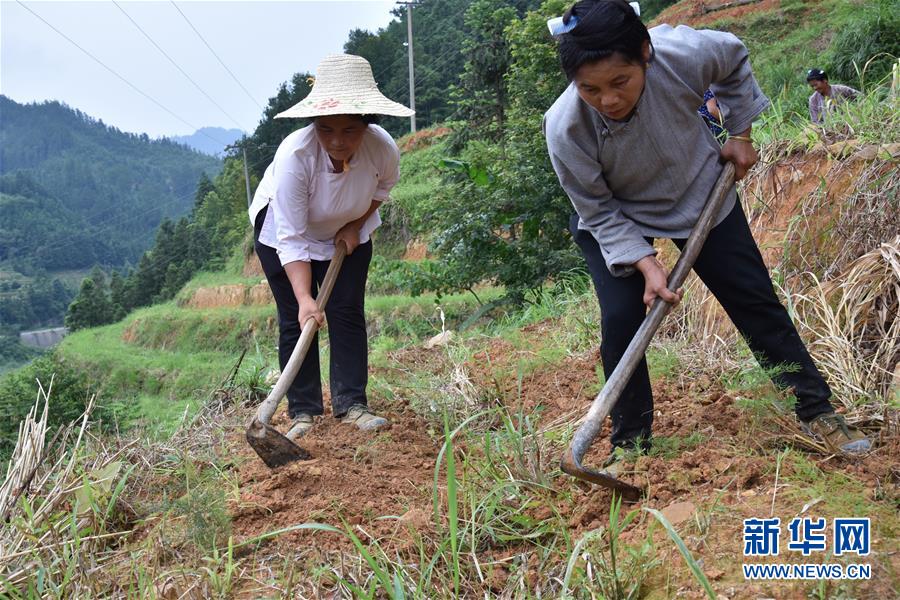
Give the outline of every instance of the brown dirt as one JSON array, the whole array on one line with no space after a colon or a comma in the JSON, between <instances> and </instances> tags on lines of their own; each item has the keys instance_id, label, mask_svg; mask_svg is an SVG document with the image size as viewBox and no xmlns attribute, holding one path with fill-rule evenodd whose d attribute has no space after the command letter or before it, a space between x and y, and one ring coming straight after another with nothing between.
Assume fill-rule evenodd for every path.
<instances>
[{"instance_id":1,"label":"brown dirt","mask_svg":"<svg viewBox=\"0 0 900 600\"><path fill-rule=\"evenodd\" d=\"M799 499L783 481L776 488L775 457L784 443L775 420L756 421L740 409L718 381L702 374L686 373L654 381L656 436L684 438L700 432L704 442L671 458L657 456L640 458L639 471L630 481L647 489L646 499L636 506L663 509L679 502L691 502L710 523L705 533L690 519L679 527L691 551L704 561L704 568L722 598L760 597L805 598L810 586L745 582L736 569L743 519L768 515L793 516L812 498ZM231 505L237 542L279 528L306 522L353 525L379 540L386 552L412 553L416 536L434 532L432 508L434 466L440 446L440 432L429 432L430 424L397 401L385 414L394 422L390 431L368 435L324 417L302 444L314 454L314 460L270 471L243 443L243 431L232 431L233 446L241 458L239 498ZM548 320L522 329L523 341L513 344L500 338L486 339L465 366L474 386L504 403L511 412L523 411L535 418L538 428L558 428L576 422L586 411L597 389L598 351L565 358L550 365L535 364L537 353L557 324ZM854 191L864 161L838 162L824 152L802 159L793 156L759 172L750 184L767 203L756 211L752 226L769 265L776 264L789 222L819 188L823 177L829 181L828 191L807 228L823 227L835 218L835 206ZM878 447L870 456L858 461L807 455L823 472L844 474L865 486L871 500L882 506L900 504L900 474L895 457L900 456L900 435L887 427L878 433ZM533 518L551 518L550 502L567 517L570 533L575 537L606 522L612 497L607 489L585 486L564 475L554 477L544 506L527 509ZM385 382L404 378L405 371L444 376L451 366L444 349L412 347L391 353L392 366L374 368ZM351 542L342 535L295 531L272 540L271 547L281 550L313 546L323 551L352 550ZM678 590L678 596L701 597L687 570L676 567L667 580L649 582L648 589ZM864 597L891 597L890 577L881 577L853 588ZM588 465L598 465L609 451L607 423L586 458ZM888 553L894 540L874 541L880 563L898 572L900 555ZM494 566L486 575L488 589L501 592L511 574L505 565ZM562 448L553 446L542 457L542 471L553 472ZM506 558L526 548L509 547L485 549L486 560ZM625 542L636 542L646 534L646 525L636 522L623 536ZM657 537L657 550L682 566L670 542ZM280 412L275 425L286 431L287 418ZM522 363L531 365L520 381L518 374ZM537 576L538 565L524 565Z\"/></svg>"},{"instance_id":2,"label":"brown dirt","mask_svg":"<svg viewBox=\"0 0 900 600\"><path fill-rule=\"evenodd\" d=\"M753 233L767 263L771 268L781 260L786 237L794 244L804 244L803 248L792 252L814 255L829 252L830 237L820 233L831 229L848 197L856 192L861 174L868 165L868 161L840 161L822 153L818 154L789 157L757 172L745 187L745 207L755 204L755 198L765 198L765 204L756 207L756 218L752 220ZM800 222L793 223L793 217L802 213L801 208L805 204L811 209ZM828 185L823 190L822 181L827 181ZM885 163L885 172L891 168Z\"/></svg>"},{"instance_id":3,"label":"brown dirt","mask_svg":"<svg viewBox=\"0 0 900 600\"><path fill-rule=\"evenodd\" d=\"M691 0L680 2L666 9L651 22L653 26L665 23L673 25L684 24L694 27L700 27L719 20L739 18L749 14L774 11L781 8L781 0L765 0L745 5L704 13L704 6L715 6L723 4L731 0Z\"/></svg>"},{"instance_id":4,"label":"brown dirt","mask_svg":"<svg viewBox=\"0 0 900 600\"><path fill-rule=\"evenodd\" d=\"M245 262L242 271L242 275L245 277L264 277L264 273L260 262L254 251L251 251L249 255L245 258Z\"/></svg>"},{"instance_id":5,"label":"brown dirt","mask_svg":"<svg viewBox=\"0 0 900 600\"><path fill-rule=\"evenodd\" d=\"M398 140L398 144L402 152L407 152L430 146L437 141L451 133L451 129L441 126L419 130L414 133L403 136Z\"/></svg>"},{"instance_id":6,"label":"brown dirt","mask_svg":"<svg viewBox=\"0 0 900 600\"><path fill-rule=\"evenodd\" d=\"M406 249L403 256L403 260L415 262L423 260L428 257L427 245L418 240L410 240L407 245Z\"/></svg>"},{"instance_id":7,"label":"brown dirt","mask_svg":"<svg viewBox=\"0 0 900 600\"><path fill-rule=\"evenodd\" d=\"M185 308L200 309L231 307L265 305L275 304L269 287L265 280L261 282L252 286L241 284L231 284L199 288L185 301L180 305Z\"/></svg>"},{"instance_id":8,"label":"brown dirt","mask_svg":"<svg viewBox=\"0 0 900 600\"><path fill-rule=\"evenodd\" d=\"M704 375L656 380L654 435L683 438L699 431L705 441L672 457L642 457L638 465L641 474L625 479L647 488L646 498L632 508L650 507L661 510L680 502L692 502L698 511L679 527L691 551L704 561L704 567L717 590L726 598L759 597L804 598L809 585L747 583L735 570L743 519L768 515L776 498L774 515L793 516L809 498L797 500L783 480L775 490L775 458L781 446L775 421L754 422L717 383ZM270 471L243 445L242 431L233 431L234 444L243 459L239 470L240 498L231 506L237 542L282 527L308 522L354 525L377 540L386 552L412 556L418 536L435 533L432 509L434 466L440 446L440 432L429 434L429 424L406 408L387 411L393 428L381 434L366 434L337 423L327 415L301 444L312 452L315 460ZM487 339L465 366L475 384L502 399L513 412L521 410L536 417L539 428L572 422L585 413L595 390L597 353L568 357L548 368L536 368L518 381L516 361L530 357L555 324L549 321L524 328L520 350L502 339ZM587 486L559 473L552 481L545 504L527 510L536 519L552 518L551 504L564 515L573 538L606 524L612 494L606 489ZM808 455L825 473L843 473L867 486L872 501L900 502L900 472L894 459L900 454L900 436L884 429L875 452L859 462ZM344 536L319 532L296 532L273 539L268 550L284 551L315 547L317 552L352 551L351 542ZM450 366L442 349L407 348L391 355L397 367L440 374ZM889 578L882 577L853 588L869 597L889 597ZM607 424L586 457L586 464L597 465L609 451ZM486 588L500 593L511 574L504 565L494 566L487 575ZM671 572L685 597L701 597L686 569ZM526 551L525 547L486 548L482 557L488 563ZM638 543L646 534L646 521L637 520L622 536L625 543ZM657 550L674 564L681 562L667 538L657 537ZM553 445L542 459L542 471L552 472L562 448ZM896 570L899 557L881 554L878 560ZM694 518L709 519L708 532L697 533ZM648 589L669 589L673 581L650 581ZM275 424L284 431L288 423L282 412ZM878 541L875 549L888 550L887 542ZM538 565L527 565L538 579Z\"/></svg>"},{"instance_id":9,"label":"brown dirt","mask_svg":"<svg viewBox=\"0 0 900 600\"><path fill-rule=\"evenodd\" d=\"M389 429L376 433L366 433L336 421L329 413L317 419L315 427L300 443L315 458L271 470L242 442L243 431L233 432L234 446L238 448L242 459L239 471L240 497L232 506L234 530L240 541L277 529L303 523L327 523L340 527L342 520L350 525L359 525L372 536L385 540L384 548L404 548L412 544L414 531L425 532L431 526L431 504L434 466L439 446L428 434L424 421L408 409L383 413L393 423ZM348 549L353 545L345 536L320 532L301 531L280 536L272 543L280 547L298 547L312 543L320 550ZM288 429L287 415L281 411L272 422L281 432Z\"/></svg>"}]
</instances>

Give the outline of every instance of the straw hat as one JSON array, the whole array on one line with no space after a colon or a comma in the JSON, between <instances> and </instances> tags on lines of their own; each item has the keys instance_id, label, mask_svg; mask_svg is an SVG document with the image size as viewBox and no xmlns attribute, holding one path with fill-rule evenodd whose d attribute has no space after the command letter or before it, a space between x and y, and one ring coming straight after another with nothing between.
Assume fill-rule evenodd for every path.
<instances>
[{"instance_id":1,"label":"straw hat","mask_svg":"<svg viewBox=\"0 0 900 600\"><path fill-rule=\"evenodd\" d=\"M369 62L362 57L348 54L326 56L317 67L315 80L312 91L300 102L275 116L275 118L305 118L341 114L376 114L403 117L413 116L414 111L385 97L378 89Z\"/></svg>"}]
</instances>

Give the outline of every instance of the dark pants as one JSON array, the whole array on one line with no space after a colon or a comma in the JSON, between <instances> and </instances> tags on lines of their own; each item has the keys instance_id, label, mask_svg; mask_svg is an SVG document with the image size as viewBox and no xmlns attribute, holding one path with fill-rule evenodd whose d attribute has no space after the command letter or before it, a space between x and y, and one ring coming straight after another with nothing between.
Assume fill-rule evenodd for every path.
<instances>
[{"instance_id":1,"label":"dark pants","mask_svg":"<svg viewBox=\"0 0 900 600\"><path fill-rule=\"evenodd\" d=\"M797 398L796 412L800 419L806 421L832 410L829 400L831 391L814 364L786 310L778 300L761 255L753 238L739 201L725 220L712 229L693 268L696 273L721 304L764 368L790 365L792 372L777 369L772 381L781 389L792 388ZM613 277L606 266L597 242L591 234L577 229L578 215L570 220L570 229L586 260L599 299L601 311L601 356L605 374L609 378L646 315L646 308L642 300L645 281L640 271L623 278ZM653 401L646 359L642 359L611 413L613 446L631 447L640 442L643 446L649 441L653 419ZM672 240L681 250L687 240Z\"/></svg>"},{"instance_id":2,"label":"dark pants","mask_svg":"<svg viewBox=\"0 0 900 600\"><path fill-rule=\"evenodd\" d=\"M372 242L359 245L344 261L325 309L331 350L330 381L332 412L335 417L341 417L355 404L367 405L366 391L368 370L367 334L364 313L364 299L367 274L372 255ZM298 320L299 306L288 277L274 249L259 242L258 238L268 209L264 209L257 217L255 227L255 249L275 299L279 318L279 363L283 372L301 334ZM302 412L314 415L324 414L317 333L314 338L309 351L294 381L288 390L288 413L291 418ZM311 260L312 294L316 298L330 262Z\"/></svg>"}]
</instances>

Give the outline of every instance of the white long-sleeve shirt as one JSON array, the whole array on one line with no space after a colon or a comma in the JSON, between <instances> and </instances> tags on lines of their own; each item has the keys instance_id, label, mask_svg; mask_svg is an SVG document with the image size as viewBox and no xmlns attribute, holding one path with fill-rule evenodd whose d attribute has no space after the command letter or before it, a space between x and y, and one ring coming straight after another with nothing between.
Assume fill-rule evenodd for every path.
<instances>
[{"instance_id":1,"label":"white long-sleeve shirt","mask_svg":"<svg viewBox=\"0 0 900 600\"><path fill-rule=\"evenodd\" d=\"M374 201L386 201L399 178L399 150L395 142L383 128L373 124L367 127L362 143L349 162L349 169L336 174L326 151L319 143L312 124L287 136L279 146L257 189L248 212L252 224L263 207L270 206L259 236L259 242L276 250L282 265L295 261L330 260L334 253L334 238L340 228L364 215ZM366 221L360 231L360 243L368 242L371 233L382 223L377 209Z\"/></svg>"}]
</instances>

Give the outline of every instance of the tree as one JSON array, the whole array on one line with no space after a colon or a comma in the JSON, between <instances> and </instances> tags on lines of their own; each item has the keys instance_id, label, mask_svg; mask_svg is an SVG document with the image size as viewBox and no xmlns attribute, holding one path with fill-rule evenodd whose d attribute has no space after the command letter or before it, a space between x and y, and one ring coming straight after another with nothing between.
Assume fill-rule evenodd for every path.
<instances>
[{"instance_id":1,"label":"tree","mask_svg":"<svg viewBox=\"0 0 900 600\"><path fill-rule=\"evenodd\" d=\"M313 78L311 74L305 72L293 74L289 87L287 82L281 84L275 96L269 99L261 120L253 134L238 144L246 150L249 172L255 175L257 180L261 179L266 169L274 156L278 146L287 135L309 123L307 119L275 119L275 115L289 108L307 96L311 90Z\"/></svg>"},{"instance_id":2,"label":"tree","mask_svg":"<svg viewBox=\"0 0 900 600\"><path fill-rule=\"evenodd\" d=\"M462 167L446 169L439 202L442 210L436 212L434 249L438 256L438 265L432 269L442 277L431 280L439 291L470 288L481 281L491 281L505 286L511 300L522 301L527 290L540 286L545 280L580 264L566 227L573 207L559 184L549 160L541 130L542 114L568 85L558 66L555 44L546 31L546 19L563 13L567 5L561 0L548 0L540 9L509 25L506 31L512 61L506 79L511 99L502 144L471 139L456 161L444 161L445 165Z\"/></svg>"},{"instance_id":3,"label":"tree","mask_svg":"<svg viewBox=\"0 0 900 600\"><path fill-rule=\"evenodd\" d=\"M113 271L111 275L109 283L110 297L113 315L113 322L116 322L124 318L131 307L128 303L126 281L118 271Z\"/></svg>"},{"instance_id":4,"label":"tree","mask_svg":"<svg viewBox=\"0 0 900 600\"><path fill-rule=\"evenodd\" d=\"M109 297L109 290L103 272L99 267L95 267L88 278L83 280L78 294L70 306L65 318L65 324L71 330L75 330L107 324L113 321L115 312Z\"/></svg>"},{"instance_id":5,"label":"tree","mask_svg":"<svg viewBox=\"0 0 900 600\"><path fill-rule=\"evenodd\" d=\"M207 174L203 172L198 182L195 194L194 206L191 212L192 217L202 205L207 194L214 190L214 184Z\"/></svg>"},{"instance_id":6,"label":"tree","mask_svg":"<svg viewBox=\"0 0 900 600\"><path fill-rule=\"evenodd\" d=\"M501 0L475 0L466 11L465 22L472 34L464 41L463 50L466 61L459 85L455 87L452 94L456 105L467 121L466 126L458 129L457 144L471 138L502 140L507 100L506 74L511 60L505 29L516 19L516 9Z\"/></svg>"}]
</instances>

